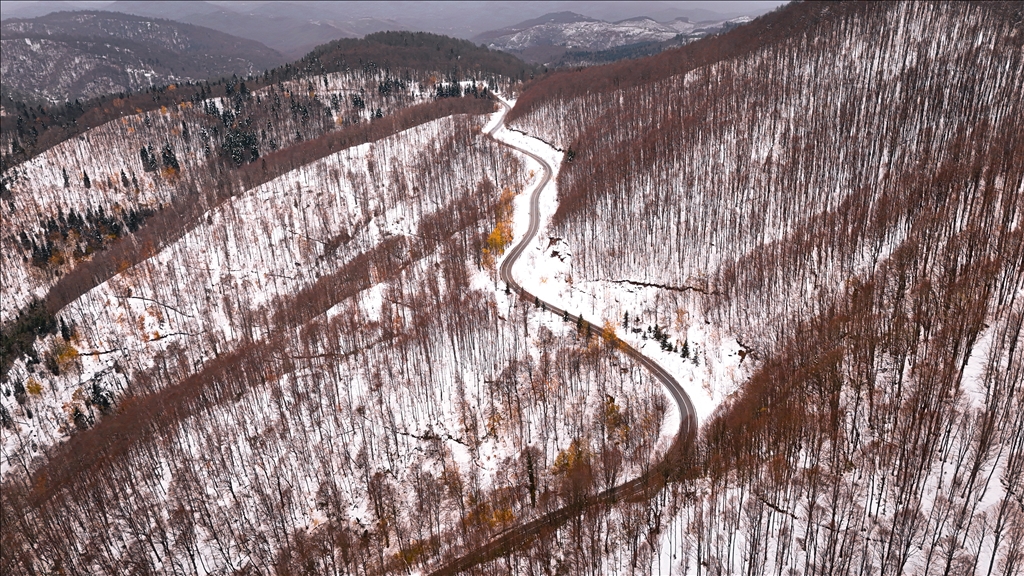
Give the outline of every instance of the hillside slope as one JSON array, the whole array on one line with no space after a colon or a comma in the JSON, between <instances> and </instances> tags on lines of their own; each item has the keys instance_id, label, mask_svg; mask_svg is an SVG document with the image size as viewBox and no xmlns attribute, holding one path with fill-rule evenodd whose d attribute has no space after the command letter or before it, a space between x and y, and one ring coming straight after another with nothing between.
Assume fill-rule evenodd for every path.
<instances>
[{"instance_id":1,"label":"hillside slope","mask_svg":"<svg viewBox=\"0 0 1024 576\"><path fill-rule=\"evenodd\" d=\"M1021 152L1024 106L1018 87L1024 80L1020 4L927 4L841 5L806 3L786 7L733 32L634 63L552 74L532 85L516 104L514 125L567 151L558 179L560 200L550 237L564 242L558 254L571 254L564 291L573 294L609 294L595 304L608 321L637 316L628 292L645 291L649 306L640 312L681 342L695 324L736 336L758 369L704 428L704 478L676 485L646 512L674 519L650 526L641 562L713 573L921 573L949 570L1010 575L1019 569L1020 548L1014 541L1024 528L1020 491L1022 366L1024 156ZM613 520L580 534L562 532L561 547L622 536L624 527ZM572 557L578 568L593 561L581 548ZM621 561L610 554L602 571L614 571Z\"/></svg>"},{"instance_id":2,"label":"hillside slope","mask_svg":"<svg viewBox=\"0 0 1024 576\"><path fill-rule=\"evenodd\" d=\"M479 132L481 117L450 116L369 144L345 149L260 185L210 211L199 225L170 245L80 297L59 314L74 329L68 340L56 333L43 346L57 347L59 373L30 372L4 431L4 456L15 464L3 492L4 573L30 573L44 568L111 573L124 566L161 573L309 567L398 571L429 565L574 496L575 453L604 454L606 464L592 472L609 485L644 468L658 454L667 407L658 385L614 351L556 321L547 326L528 316L532 303L515 301L497 290L480 253L490 230L500 226L512 197L536 172ZM25 460L35 444L68 436L36 463ZM97 546L97 554L77 554L81 545Z\"/></svg>"},{"instance_id":3,"label":"hillside slope","mask_svg":"<svg viewBox=\"0 0 1024 576\"><path fill-rule=\"evenodd\" d=\"M272 68L285 62L282 55L258 42L228 35L208 28L164 20L99 11L93 12L60 12L29 20L5 20L0 28L3 32L1 68L4 89L17 91L49 102L60 103L120 92L135 91L156 86L236 75L246 76Z\"/></svg>"},{"instance_id":4,"label":"hillside slope","mask_svg":"<svg viewBox=\"0 0 1024 576\"><path fill-rule=\"evenodd\" d=\"M1024 564L1024 119L1022 3L792 4L729 32L631 63L544 74L506 54L429 34L389 33L332 43L259 77L98 100L66 117L27 107L6 141L24 148L4 159L2 251L3 372L0 381L0 573L442 574L453 557L476 559L478 574L1019 574ZM616 344L622 339L663 365L693 398L701 433L670 469L658 466L681 419L657 382ZM519 299L498 271L528 221L541 227L513 274L535 299ZM502 138L531 143L527 157L487 137L484 126L495 126L493 90L518 96ZM488 543L560 508L581 512L538 527L518 548L473 556ZM646 489L619 500L594 496L641 474ZM553 184L523 198L547 173L537 159L553 165ZM544 301L593 321L551 314Z\"/></svg>"},{"instance_id":5,"label":"hillside slope","mask_svg":"<svg viewBox=\"0 0 1024 576\"><path fill-rule=\"evenodd\" d=\"M206 86L167 108L124 115L13 166L5 204L11 226L4 236L4 375L0 411L3 464L2 573L151 571L161 573L286 569L316 561L391 570L432 563L514 522L559 505L567 469L556 468L560 453L611 451L600 423L607 397L616 397L628 456L616 456L606 473L610 483L655 459L666 409L658 385L567 326L521 322L529 308L498 293L481 258L483 242L508 212L507 203L533 174L514 156L482 136L479 129L493 105L486 88L514 84L461 52L462 61L434 70L433 44L409 48L384 68L340 51L321 68L316 56L272 74L274 82L229 83L218 97ZM41 292L52 329L36 322L40 306L27 303ZM9 349L12 326L29 339ZM480 82L458 75L461 65L480 75ZM555 392L570 404L553 406Z\"/></svg>"},{"instance_id":6,"label":"hillside slope","mask_svg":"<svg viewBox=\"0 0 1024 576\"><path fill-rule=\"evenodd\" d=\"M34 298L46 298L50 288L93 282L98 270L111 268L106 256L92 257L136 230L125 221L133 211L151 215L163 209L162 229L174 229L202 214L193 211L279 171L291 169L305 157L336 151L339 145L376 138L399 125L401 130L442 113L489 111L486 94L490 88L507 88L515 82L501 71L522 76L530 67L511 57L437 35L379 35L327 46L295 64L281 67L255 79L169 88L125 98L106 98L82 105L52 110L19 108L18 122L3 134L19 154L4 155L5 168L0 195L17 213L3 242L5 297L0 305L0 315L6 324ZM80 286L47 306L56 312L82 292ZM412 37L416 41L377 64L373 59L387 53L389 43L408 43ZM68 276L83 264L94 270L75 279ZM71 211L84 221L69 227L67 220ZM129 247L124 257L134 261L140 253ZM437 56L437 42L453 43ZM111 222L99 226L101 209Z\"/></svg>"}]
</instances>

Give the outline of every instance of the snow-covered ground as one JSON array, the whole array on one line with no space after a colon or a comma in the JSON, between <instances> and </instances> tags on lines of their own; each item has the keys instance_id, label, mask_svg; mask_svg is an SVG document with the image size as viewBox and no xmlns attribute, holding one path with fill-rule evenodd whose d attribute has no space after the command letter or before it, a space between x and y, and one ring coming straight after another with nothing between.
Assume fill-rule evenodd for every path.
<instances>
[{"instance_id":1,"label":"snow-covered ground","mask_svg":"<svg viewBox=\"0 0 1024 576\"><path fill-rule=\"evenodd\" d=\"M476 126L495 127L501 116L438 121L375 144L345 150L225 202L185 237L85 295L60 315L78 326L76 360L56 335L39 346L67 362L59 377L18 364L12 372L29 391L0 398L16 425L2 432L2 476L28 475L33 456L79 432L73 411L97 412L87 401L94 384L115 395L145 382L174 386L192 375L207 388L167 430L140 430L147 443L69 483L6 539L53 566L86 573L135 561L165 573L269 572L312 541L317 572L340 557L335 543L367 543L353 565L412 572L560 503L575 455L588 455L601 482L622 483L656 458L678 426L678 415L655 378L596 338L587 340L561 319L511 296L481 257L479 246L494 226L493 201L506 187L516 193L511 231L521 240L528 224L530 194L543 174L539 164L485 140ZM905 71L948 49L982 59L1002 49L995 36L975 33L982 11L949 23L942 16L973 7L900 3L893 34L877 34L866 12L831 28L840 47L805 63L807 43L761 51L664 82L636 97L647 120L660 92L696 93L724 76L728 83L787 74L776 111L736 106L689 143L705 156L655 175L633 174L637 207L685 197L703 243L690 249L673 218L640 210L622 239L599 212L553 224L558 174L541 193L542 228L515 267L525 289L613 331L669 370L687 390L703 422L735 405L757 414L750 425L799 423L795 433L765 425L763 442L740 456L750 458L722 474L674 482L649 502L619 502L609 513L570 524L509 561L509 572L590 572L675 574L786 573L979 573L1016 573L1024 539L1020 320L1024 312L1019 256L1020 184L998 179L927 191L919 199L936 210L927 248L914 241L926 219L884 220L899 195L874 196L891 178L868 169L870 186L846 185L862 172L844 145L851 134L821 129L822 142L836 142L834 184L787 183L787 192L753 199L760 167L735 177L747 162L759 167L791 148L797 161L806 153L789 136L816 134L797 122L793 134L757 122L801 120L805 98L831 101L809 120L829 121L843 83L808 90L839 54L842 72L903 84ZM710 314L696 292L721 288L690 281L701 264L711 276L727 259L750 284L731 294L735 316ZM864 218L832 219L835 215L871 213L888 227L844 252L840 235L801 244L800 228L853 229ZM767 379L806 393L777 402L746 403L742 383ZM495 135L562 167L562 152L529 134L502 129ZM554 105L522 126L540 138L566 133L564 125L537 127L582 103ZM907 147L894 135L895 149L859 158L868 167L901 165ZM1022 74L1016 55L981 99L994 100ZM583 225L606 245L605 261L586 270ZM426 225L456 215L471 214L448 238L427 238ZM756 359L730 330L740 325L763 331ZM967 49L922 35L937 23L963 37ZM771 342L782 316L804 322L805 331ZM996 153L977 157L983 180L1004 165ZM354 281L340 274L367 252L375 256ZM328 296L320 309L298 297L319 286ZM851 198L877 204L872 212L842 212ZM756 121L748 131L741 122L716 131L732 112ZM1014 209L1011 225L978 231L978 222L994 222ZM216 361L246 349L232 372ZM937 81L937 105L958 91ZM773 204L802 190L806 204ZM775 413L787 401L807 410ZM822 317L826 297L839 312ZM43 169L58 185L56 165ZM625 274L601 276L602 265ZM45 475L31 489L46 492ZM889 56L873 58L877 42ZM589 538L594 548L571 548ZM703 212L713 199L729 201Z\"/></svg>"},{"instance_id":2,"label":"snow-covered ground","mask_svg":"<svg viewBox=\"0 0 1024 576\"><path fill-rule=\"evenodd\" d=\"M415 233L421 216L441 210L451 198L444 188L419 182L414 171L433 164L439 143L452 134L470 130L466 119L446 118L422 125L380 142L349 148L317 161L238 196L207 214L199 225L176 242L83 295L58 315L77 329L75 369L59 376L40 371L30 374L22 358L11 370L11 379L40 382L41 394L32 396L33 417L8 394L0 400L19 425L20 433L2 430L3 475L17 468L8 463L41 451L73 432L71 417L74 407L88 414L88 390L98 376L113 393L123 393L126 383L114 366L133 372L151 369L155 358L172 348L186 348L191 363L198 366L247 337L261 338L268 326L267 312L276 302L300 291L391 236ZM483 161L474 165L475 154L461 156L462 186L471 187L475 178L483 177ZM60 334L44 339L37 347L44 352L59 345ZM256 313L249 333L241 328L242 315ZM419 187L415 202L406 196Z\"/></svg>"},{"instance_id":3,"label":"snow-covered ground","mask_svg":"<svg viewBox=\"0 0 1024 576\"><path fill-rule=\"evenodd\" d=\"M573 249L564 239L551 235L551 219L558 206L557 176L565 153L546 142L519 131L503 127L494 132L495 139L527 150L543 159L555 170L539 197L541 220L538 233L516 264L515 277L527 291L572 313L581 315L595 326L613 326L616 335L668 370L685 389L702 421L746 378L753 363L740 356L741 347L736 340L699 317L699 312L660 304L659 289L605 281L575 282L572 273ZM525 192L516 197L513 228L517 244L524 237L529 225L530 197L542 174L542 167L533 158L523 155L526 166L533 179ZM651 338L647 328L660 323L662 329L673 335L677 349L686 343L689 353L685 359L680 352L668 351ZM663 427L663 438L673 438L678 430L679 417L678 408L671 403L673 408ZM504 112L496 112L483 130L488 131L499 122ZM548 324L561 324L562 320L549 314ZM629 328L622 326L628 314ZM514 107L515 100L506 103Z\"/></svg>"},{"instance_id":4,"label":"snow-covered ground","mask_svg":"<svg viewBox=\"0 0 1024 576\"><path fill-rule=\"evenodd\" d=\"M345 150L233 198L211 212L187 235L81 297L59 315L79 327L70 344L80 352L58 377L17 364L11 374L38 380L24 404L8 395L0 399L15 418L15 427L3 431L3 474L26 472L33 456L76 433L73 411L101 417L87 401L94 381L115 397L144 380L152 386L175 386L175 378L200 378L212 369L211 387L231 377L239 392L224 402L196 404L194 413L158 433L164 440L118 457L123 476L103 477L111 485L95 494L117 494L116 485L130 484L133 504L109 519L102 533L85 520L89 514L72 512L72 540L110 540L103 554L120 561L139 551L121 538L162 527L183 498L204 501L204 516L188 517L194 536L160 535L175 553L138 556L158 570L210 573L244 567L284 549L290 534L315 536L331 530L354 534L380 531L376 547L396 555L403 538L442 534L444 550L459 544L467 514L485 530L507 526L558 503L561 479L558 463L577 440L594 456L622 441L621 469L605 472L615 484L636 475L667 447L664 431L677 429L658 382L623 355L579 338L574 328L509 299L482 267L468 240L491 227L489 216L398 268L370 270L367 288L335 297L333 306L299 327L276 320L268 312L346 267L357 255L402 237L401 252L418 253L425 219L443 217L469 197L487 207L495 198L471 194L486 182L522 193L541 174L474 129L483 119L448 117L376 143ZM243 358L244 376L217 373L217 358L250 345L263 352ZM416 511L423 490L445 485L428 513ZM57 494L51 504L69 512L91 504ZM260 345L272 337L285 345L272 353ZM265 506L280 499L282 485L289 495L275 512ZM43 342L44 347L62 346L58 335ZM534 494L525 492L527 474L535 481ZM331 252L326 247L335 236L345 237ZM607 428L611 409L620 428ZM379 489L390 495L381 509Z\"/></svg>"}]
</instances>

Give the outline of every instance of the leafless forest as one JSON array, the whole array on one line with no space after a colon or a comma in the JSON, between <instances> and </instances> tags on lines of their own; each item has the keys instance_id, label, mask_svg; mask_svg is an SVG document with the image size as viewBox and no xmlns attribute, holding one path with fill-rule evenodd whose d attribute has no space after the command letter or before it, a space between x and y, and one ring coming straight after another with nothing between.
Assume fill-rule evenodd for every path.
<instances>
[{"instance_id":1,"label":"leafless forest","mask_svg":"<svg viewBox=\"0 0 1024 576\"><path fill-rule=\"evenodd\" d=\"M1021 569L1022 368L1020 350L1024 279L1021 222L1024 160L1019 145L1024 111L1020 20L994 6L903 4L880 6L801 6L777 12L752 24L770 28L794 17L819 21L799 35L781 37L731 58L673 75L668 58L652 59L650 69L621 71L621 80L582 95L571 92L591 70L548 78L525 93L515 111L517 125L571 150L559 180L560 201L555 233L575 247L574 277L580 280L622 279L663 285L673 306L688 308L700 320L729 327L760 361L758 371L702 428L702 479L670 489L674 520L663 520L689 548L693 570L711 573L949 573L1014 574ZM684 54L699 65L709 47L695 45Z\"/></svg>"},{"instance_id":2,"label":"leafless forest","mask_svg":"<svg viewBox=\"0 0 1024 576\"><path fill-rule=\"evenodd\" d=\"M4 117L0 421L0 574L425 574L569 503L581 510L469 569L473 574L974 574L1016 576L1024 573L1024 127L1024 8L1018 3L806 3L788 5L734 30L641 60L528 76L502 56L465 52L456 70L444 56L466 48L422 35L328 45L293 65L256 77L102 100L78 117L97 120L88 127L42 123L62 116L37 110L36 134ZM560 260L565 271L539 280L602 296L592 324L566 322L506 289L495 266L525 225L525 193L539 180L539 165L482 131L496 112L494 92L515 99L508 125L561 151L556 205L537 252ZM686 365L690 395L708 393L698 435L642 496L590 505L604 491L661 468L678 413L658 381L616 344L619 330ZM740 350L725 369L725 340Z\"/></svg>"}]
</instances>

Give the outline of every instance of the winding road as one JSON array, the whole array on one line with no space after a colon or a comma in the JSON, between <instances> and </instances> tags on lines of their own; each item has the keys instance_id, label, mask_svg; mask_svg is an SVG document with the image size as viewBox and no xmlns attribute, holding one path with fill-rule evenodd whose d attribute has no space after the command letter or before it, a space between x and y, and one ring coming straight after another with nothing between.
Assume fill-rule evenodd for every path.
<instances>
[{"instance_id":1,"label":"winding road","mask_svg":"<svg viewBox=\"0 0 1024 576\"><path fill-rule=\"evenodd\" d=\"M680 426L675 439L662 461L653 466L650 471L633 480L549 512L525 524L510 528L482 545L430 572L431 576L453 575L467 570L479 564L502 556L544 532L553 529L594 505L638 498L653 489L657 490L682 464L683 447L695 438L697 429L696 413L689 397L680 384L662 367L625 342L616 338L615 344L624 353L637 361L662 383L678 407L680 415ZM505 100L498 98L503 110L500 118L486 134L493 140L532 158L541 165L543 173L530 195L529 226L525 236L508 254L499 267L500 277L519 298L535 302L542 308L559 316L568 321L576 322L588 329L594 325L581 316L573 314L530 293L517 282L513 274L513 269L518 259L535 237L540 227L540 214L539 199L542 191L552 179L553 168L544 158L527 149L498 139L495 135L505 124L505 117L511 108Z\"/></svg>"}]
</instances>

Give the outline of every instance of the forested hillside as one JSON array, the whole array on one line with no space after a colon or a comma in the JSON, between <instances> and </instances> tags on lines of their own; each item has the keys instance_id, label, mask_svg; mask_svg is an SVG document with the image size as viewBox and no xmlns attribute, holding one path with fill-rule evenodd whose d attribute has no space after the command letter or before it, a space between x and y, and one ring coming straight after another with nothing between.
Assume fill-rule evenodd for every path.
<instances>
[{"instance_id":1,"label":"forested hillside","mask_svg":"<svg viewBox=\"0 0 1024 576\"><path fill-rule=\"evenodd\" d=\"M629 63L544 73L504 54L441 36L402 32L331 43L266 74L111 95L62 108L21 105L3 124L0 255L0 573L5 574L590 574L975 574L1017 576L1024 570L1024 124L1024 6L1020 3L806 3L792 4L723 34Z\"/></svg>"},{"instance_id":2,"label":"forested hillside","mask_svg":"<svg viewBox=\"0 0 1024 576\"><path fill-rule=\"evenodd\" d=\"M1021 151L1024 69L1020 4L936 4L835 5L807 3L778 10L740 30L635 64L552 74L532 86L515 106L513 124L565 149L552 236L564 238L572 257L573 288L591 292L610 282L661 288L664 318L685 309L693 322L714 324L748 346L759 369L702 429L703 479L673 486L664 504L652 503L649 513L665 515L630 561L680 565L689 573L1017 573L1021 568L1022 396L1021 321L1024 316L1024 233L1021 229L1024 158ZM613 537L618 528L612 521L562 536L581 543ZM611 554L599 564L579 546L572 561L600 572L623 568L623 559ZM610 303L603 312L607 318L622 318L622 307Z\"/></svg>"},{"instance_id":3,"label":"forested hillside","mask_svg":"<svg viewBox=\"0 0 1024 576\"><path fill-rule=\"evenodd\" d=\"M490 51L467 42L434 34L397 32L381 32L358 39L347 39L320 46L298 61L255 75L221 78L215 72L203 81L153 85L137 90L130 88L91 99L49 106L13 98L5 89L3 101L5 112L0 119L0 151L3 161L3 171L64 141L115 119L215 97L232 97L241 82L246 82L248 90L253 91L286 81L303 78L310 93L320 90L317 77L342 74L348 79L346 96L352 97L351 105L366 111L367 99L394 97L427 86L443 98L454 95L454 84L458 78L473 78L491 88L530 78L537 70L510 55ZM334 112L347 101L338 91L331 102ZM289 98L308 108L302 89ZM371 115L384 103L369 102ZM325 83L320 95L330 97ZM353 90L359 90L360 101L354 98ZM15 90L14 96L25 96Z\"/></svg>"},{"instance_id":4,"label":"forested hillside","mask_svg":"<svg viewBox=\"0 0 1024 576\"><path fill-rule=\"evenodd\" d=\"M3 91L6 96L13 91L50 104L62 104L68 101L83 100L118 92L143 90L150 87L234 75L253 75L282 64L286 60L282 55L262 44L206 28L162 19L145 18L112 12L84 11L80 12L60 12L33 19L12 19L3 22L2 57Z\"/></svg>"},{"instance_id":5,"label":"forested hillside","mask_svg":"<svg viewBox=\"0 0 1024 576\"><path fill-rule=\"evenodd\" d=\"M0 308L5 327L3 372L23 351L14 332L13 319L36 299L44 299L51 314L115 272L122 262L137 262L148 255L139 245L156 247L188 229L199 215L224 199L324 155L454 113L490 111L488 90L509 87L514 80L501 74L502 67L468 53L456 64L446 55L433 57L434 46L419 46L428 56L416 57L412 48L383 65L369 59L379 42L371 38L345 49L314 53L296 65L286 66L255 79L165 88L148 93L103 99L76 110L25 110L14 130L6 131L13 153L6 156L0 195L15 218L2 239L4 298ZM456 42L439 36L417 35L421 41ZM507 64L512 57L498 54L497 62ZM330 53L329 62L318 56Z\"/></svg>"},{"instance_id":6,"label":"forested hillside","mask_svg":"<svg viewBox=\"0 0 1024 576\"><path fill-rule=\"evenodd\" d=\"M69 344L88 352L66 362L66 374L93 374L87 386L66 390L62 416L46 413L53 379L17 413L33 410L74 436L31 475L27 487L5 489L5 549L13 551L5 571L47 568L117 572L116 565L171 572L316 565L322 570L396 569L432 561L557 502L560 491L559 452L602 449L571 443L605 421L592 415L614 397L627 456L606 471L610 483L644 465L658 441L665 406L655 385L598 345L580 350L572 333L519 323L526 311L495 300L485 277L474 271L482 236L493 224L497 186L522 186L519 164L472 130L472 117L445 120L311 164L225 205L174 245L75 302L60 317L97 319L96 327L79 324ZM75 541L94 549L87 557L79 554ZM111 396L120 399L117 411L109 410ZM408 176L396 167L421 167Z\"/></svg>"},{"instance_id":7,"label":"forested hillside","mask_svg":"<svg viewBox=\"0 0 1024 576\"><path fill-rule=\"evenodd\" d=\"M462 61L414 54L452 40L418 34L419 45L384 63L336 48L323 66L317 55L258 78L160 89L158 107L132 111L132 96L89 104L111 119L72 138L12 157L4 174L3 297L3 573L161 571L235 570L285 566L308 527L331 524L315 538L351 538L359 553L344 560L354 567L393 561L391 550L419 549L424 561L487 533L435 508L432 518L395 516L415 479L436 475L435 499L454 510L476 510L483 527L508 524L521 513L524 495L504 496L494 470L510 473L507 454L538 458L531 503L547 502L548 466L588 422L587 399L608 390L638 419L665 412L628 383L641 377L609 379L608 356L591 353L583 373L573 337L544 330L544 373L559 377L576 390L577 407L553 410L524 398L515 436L495 436L498 425L513 430L493 392L511 385L534 349L517 329L497 331L514 313L465 290L477 277L482 236L493 227L498 204L529 178L518 159L480 134L481 115L494 109L488 92L517 82L461 50ZM224 446L226 438L272 437L279 447L224 454L220 475L195 475L213 451L188 447ZM653 419L653 439L633 434L637 447L623 474L650 458L661 429ZM206 517L192 516L199 495L244 486L238 501L209 500ZM249 471L278 466L273 480L240 476L243 458ZM498 452L487 475L474 472L481 451ZM343 467L367 471L361 485L332 473ZM311 469L304 453L324 455L322 473ZM268 401L285 402L277 415L263 411ZM293 456L292 473L280 467L283 451ZM367 444L360 448L347 435L359 430ZM552 385L540 379L535 387L542 398ZM446 359L447 368L425 361L415 356ZM325 416L338 424L325 436ZM267 430L295 430L293 439Z\"/></svg>"}]
</instances>

